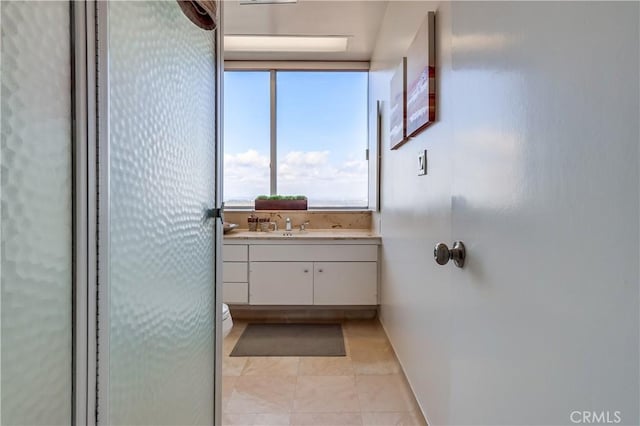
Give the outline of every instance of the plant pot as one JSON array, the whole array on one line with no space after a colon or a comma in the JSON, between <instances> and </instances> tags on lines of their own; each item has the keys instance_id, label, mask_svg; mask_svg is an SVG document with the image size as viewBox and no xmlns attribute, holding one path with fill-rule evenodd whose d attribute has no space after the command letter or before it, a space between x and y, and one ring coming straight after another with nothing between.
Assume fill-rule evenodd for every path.
<instances>
[{"instance_id":1,"label":"plant pot","mask_svg":"<svg viewBox=\"0 0 640 426\"><path fill-rule=\"evenodd\" d=\"M306 199L302 200L263 200L255 199L255 210L307 210L308 203Z\"/></svg>"}]
</instances>

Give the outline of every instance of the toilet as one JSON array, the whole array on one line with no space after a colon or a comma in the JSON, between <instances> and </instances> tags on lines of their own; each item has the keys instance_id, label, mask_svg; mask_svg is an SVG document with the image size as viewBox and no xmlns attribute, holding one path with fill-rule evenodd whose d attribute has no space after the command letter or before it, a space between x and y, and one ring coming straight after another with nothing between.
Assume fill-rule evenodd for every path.
<instances>
[{"instance_id":1,"label":"toilet","mask_svg":"<svg viewBox=\"0 0 640 426\"><path fill-rule=\"evenodd\" d=\"M223 303L222 318L222 326L223 338L227 336L230 332L233 326L233 323L231 315L229 309L228 305Z\"/></svg>"}]
</instances>

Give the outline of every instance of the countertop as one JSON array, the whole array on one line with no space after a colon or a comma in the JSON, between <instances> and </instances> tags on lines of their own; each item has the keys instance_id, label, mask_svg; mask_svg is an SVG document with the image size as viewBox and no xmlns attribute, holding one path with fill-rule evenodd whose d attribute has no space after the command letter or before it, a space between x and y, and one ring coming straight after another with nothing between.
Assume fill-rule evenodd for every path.
<instances>
[{"instance_id":1,"label":"countertop","mask_svg":"<svg viewBox=\"0 0 640 426\"><path fill-rule=\"evenodd\" d=\"M379 242L381 236L367 229L310 229L305 231L295 230L291 231L292 236L285 235L286 231L282 230L267 232L251 232L246 229L237 229L224 235L224 240L289 240L293 241L300 240L371 240Z\"/></svg>"}]
</instances>

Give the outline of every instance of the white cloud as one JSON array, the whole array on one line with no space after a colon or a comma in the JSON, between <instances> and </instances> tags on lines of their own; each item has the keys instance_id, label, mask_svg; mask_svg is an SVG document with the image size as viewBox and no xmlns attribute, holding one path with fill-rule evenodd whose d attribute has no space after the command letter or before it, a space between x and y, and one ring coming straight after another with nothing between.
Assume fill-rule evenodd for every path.
<instances>
[{"instance_id":1,"label":"white cloud","mask_svg":"<svg viewBox=\"0 0 640 426\"><path fill-rule=\"evenodd\" d=\"M249 150L245 152L236 154L225 154L224 159L224 191L226 199L251 199L260 194L267 194L269 190L270 167L269 169L270 160L268 156L262 155L254 150Z\"/></svg>"},{"instance_id":2,"label":"white cloud","mask_svg":"<svg viewBox=\"0 0 640 426\"><path fill-rule=\"evenodd\" d=\"M328 160L330 152L328 151L311 151L307 152L293 151L286 154L284 158L283 164L294 164L302 166L318 166L326 164Z\"/></svg>"},{"instance_id":3,"label":"white cloud","mask_svg":"<svg viewBox=\"0 0 640 426\"><path fill-rule=\"evenodd\" d=\"M232 168L237 167L269 167L269 158L260 154L255 150L248 150L247 152L235 154L225 154L225 164Z\"/></svg>"},{"instance_id":4,"label":"white cloud","mask_svg":"<svg viewBox=\"0 0 640 426\"><path fill-rule=\"evenodd\" d=\"M366 199L367 187L367 162L363 160L347 159L336 164L330 162L331 158L330 151L294 151L288 153L281 158L278 165L278 193L283 194L304 194L317 203L345 200L349 202ZM269 188L269 158L253 150L242 153L225 155L225 168L224 173L226 199L245 198L268 192Z\"/></svg>"}]
</instances>

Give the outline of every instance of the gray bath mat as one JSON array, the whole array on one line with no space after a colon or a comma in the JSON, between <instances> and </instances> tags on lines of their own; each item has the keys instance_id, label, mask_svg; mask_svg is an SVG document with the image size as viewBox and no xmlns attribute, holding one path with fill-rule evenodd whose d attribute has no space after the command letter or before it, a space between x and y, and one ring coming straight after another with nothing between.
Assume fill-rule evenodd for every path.
<instances>
[{"instance_id":1,"label":"gray bath mat","mask_svg":"<svg viewBox=\"0 0 640 426\"><path fill-rule=\"evenodd\" d=\"M267 324L263 323L257 324L249 323L229 356L235 357L258 356L346 356L341 324Z\"/></svg>"}]
</instances>

